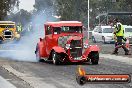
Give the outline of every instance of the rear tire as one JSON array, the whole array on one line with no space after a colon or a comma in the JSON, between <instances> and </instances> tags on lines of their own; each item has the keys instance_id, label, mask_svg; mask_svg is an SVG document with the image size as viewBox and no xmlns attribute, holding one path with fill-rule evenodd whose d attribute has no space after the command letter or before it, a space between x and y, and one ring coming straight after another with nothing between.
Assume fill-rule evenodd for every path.
<instances>
[{"instance_id":1,"label":"rear tire","mask_svg":"<svg viewBox=\"0 0 132 88\"><path fill-rule=\"evenodd\" d=\"M59 60L61 56L57 53L54 51L53 50L52 55L53 64L58 65L62 64L61 63L60 60Z\"/></svg>"},{"instance_id":2,"label":"rear tire","mask_svg":"<svg viewBox=\"0 0 132 88\"><path fill-rule=\"evenodd\" d=\"M90 58L93 65L97 65L99 60L99 53L97 52L91 52L89 58Z\"/></svg>"},{"instance_id":3,"label":"rear tire","mask_svg":"<svg viewBox=\"0 0 132 88\"><path fill-rule=\"evenodd\" d=\"M41 59L38 47L36 49L36 58L37 62L43 62L43 60Z\"/></svg>"}]
</instances>

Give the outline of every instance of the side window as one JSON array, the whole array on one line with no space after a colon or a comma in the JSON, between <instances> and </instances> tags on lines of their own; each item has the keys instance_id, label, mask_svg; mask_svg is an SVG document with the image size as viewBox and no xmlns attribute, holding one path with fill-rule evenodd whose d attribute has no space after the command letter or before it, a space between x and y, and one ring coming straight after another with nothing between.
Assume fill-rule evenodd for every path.
<instances>
[{"instance_id":1,"label":"side window","mask_svg":"<svg viewBox=\"0 0 132 88\"><path fill-rule=\"evenodd\" d=\"M99 27L98 33L102 33L102 29L100 28Z\"/></svg>"},{"instance_id":2,"label":"side window","mask_svg":"<svg viewBox=\"0 0 132 88\"><path fill-rule=\"evenodd\" d=\"M52 31L50 26L46 26L46 35L52 34Z\"/></svg>"}]
</instances>

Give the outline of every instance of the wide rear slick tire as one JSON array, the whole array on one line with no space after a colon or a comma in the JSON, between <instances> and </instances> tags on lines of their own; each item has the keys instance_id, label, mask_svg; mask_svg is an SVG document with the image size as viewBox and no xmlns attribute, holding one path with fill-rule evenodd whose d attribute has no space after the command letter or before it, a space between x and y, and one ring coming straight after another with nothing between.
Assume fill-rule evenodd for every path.
<instances>
[{"instance_id":1,"label":"wide rear slick tire","mask_svg":"<svg viewBox=\"0 0 132 88\"><path fill-rule=\"evenodd\" d=\"M89 56L90 60L91 58L91 62L93 65L97 65L99 61L99 53L97 52L91 52Z\"/></svg>"},{"instance_id":2,"label":"wide rear slick tire","mask_svg":"<svg viewBox=\"0 0 132 88\"><path fill-rule=\"evenodd\" d=\"M36 58L37 62L42 62L44 61L40 58L39 54L39 51L36 51Z\"/></svg>"},{"instance_id":3,"label":"wide rear slick tire","mask_svg":"<svg viewBox=\"0 0 132 88\"><path fill-rule=\"evenodd\" d=\"M35 50L36 58L37 62L43 62L45 60L41 59L41 57L40 56L38 47L36 47L36 52Z\"/></svg>"},{"instance_id":4,"label":"wide rear slick tire","mask_svg":"<svg viewBox=\"0 0 132 88\"><path fill-rule=\"evenodd\" d=\"M60 59L61 57L59 54L54 51L52 51L52 56L53 64L58 65L62 64L61 63Z\"/></svg>"}]
</instances>

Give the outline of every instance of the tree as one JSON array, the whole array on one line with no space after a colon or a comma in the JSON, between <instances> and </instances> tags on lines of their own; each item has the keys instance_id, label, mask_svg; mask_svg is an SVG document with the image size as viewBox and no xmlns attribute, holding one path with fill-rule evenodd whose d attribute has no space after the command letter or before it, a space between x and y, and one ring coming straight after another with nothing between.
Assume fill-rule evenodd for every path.
<instances>
[{"instance_id":1,"label":"tree","mask_svg":"<svg viewBox=\"0 0 132 88\"><path fill-rule=\"evenodd\" d=\"M16 5L17 8L19 4L19 0L0 0L0 20L4 20L4 19L7 15L7 14L11 12Z\"/></svg>"},{"instance_id":2,"label":"tree","mask_svg":"<svg viewBox=\"0 0 132 88\"><path fill-rule=\"evenodd\" d=\"M53 6L53 4L54 0L35 0L35 3L34 8L38 11L40 11Z\"/></svg>"},{"instance_id":3,"label":"tree","mask_svg":"<svg viewBox=\"0 0 132 88\"><path fill-rule=\"evenodd\" d=\"M88 8L87 9L88 5L88 4L87 0L56 0L56 2L57 14L61 16L61 20L75 20L82 21L86 26L87 24L87 14Z\"/></svg>"},{"instance_id":4,"label":"tree","mask_svg":"<svg viewBox=\"0 0 132 88\"><path fill-rule=\"evenodd\" d=\"M33 15L29 12L25 10L21 9L20 11L14 14L15 13L11 13L8 17L8 20L11 20L17 23L17 24L20 23L24 26L25 25L29 22L30 22L30 20L32 16Z\"/></svg>"},{"instance_id":5,"label":"tree","mask_svg":"<svg viewBox=\"0 0 132 88\"><path fill-rule=\"evenodd\" d=\"M35 0L35 4L34 6L37 12L35 13L46 11L44 10L49 11L52 13L53 9L54 10L57 15L62 17L59 19L61 20L75 20L82 21L85 26L87 26L87 22L88 18L87 20L88 13L87 15L88 7L87 9L88 5L88 0ZM90 26L95 26L97 20L96 18L99 14L109 12L113 11L112 12L130 11L129 12L132 10L132 0L90 0ZM126 20L126 17L124 16L119 16L123 21L123 22L128 24L132 22L131 20ZM130 19L132 18L132 16L127 17ZM50 8L53 8L52 12L50 9ZM105 18L104 16L103 19Z\"/></svg>"}]
</instances>

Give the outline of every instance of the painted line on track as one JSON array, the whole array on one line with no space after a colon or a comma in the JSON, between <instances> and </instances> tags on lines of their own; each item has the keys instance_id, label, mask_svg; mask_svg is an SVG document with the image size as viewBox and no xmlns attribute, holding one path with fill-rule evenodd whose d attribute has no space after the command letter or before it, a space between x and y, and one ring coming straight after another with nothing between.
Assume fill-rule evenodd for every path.
<instances>
[{"instance_id":1,"label":"painted line on track","mask_svg":"<svg viewBox=\"0 0 132 88\"><path fill-rule=\"evenodd\" d=\"M0 88L17 88L15 86L2 77L0 75Z\"/></svg>"},{"instance_id":2,"label":"painted line on track","mask_svg":"<svg viewBox=\"0 0 132 88\"><path fill-rule=\"evenodd\" d=\"M18 71L13 68L9 65L3 65L2 67L13 74L21 79L30 85L31 87L36 88L58 88L54 85L50 84L44 82L43 79L44 78L34 77L33 75L29 74L25 74ZM4 87L2 88L7 88L5 87Z\"/></svg>"}]
</instances>

